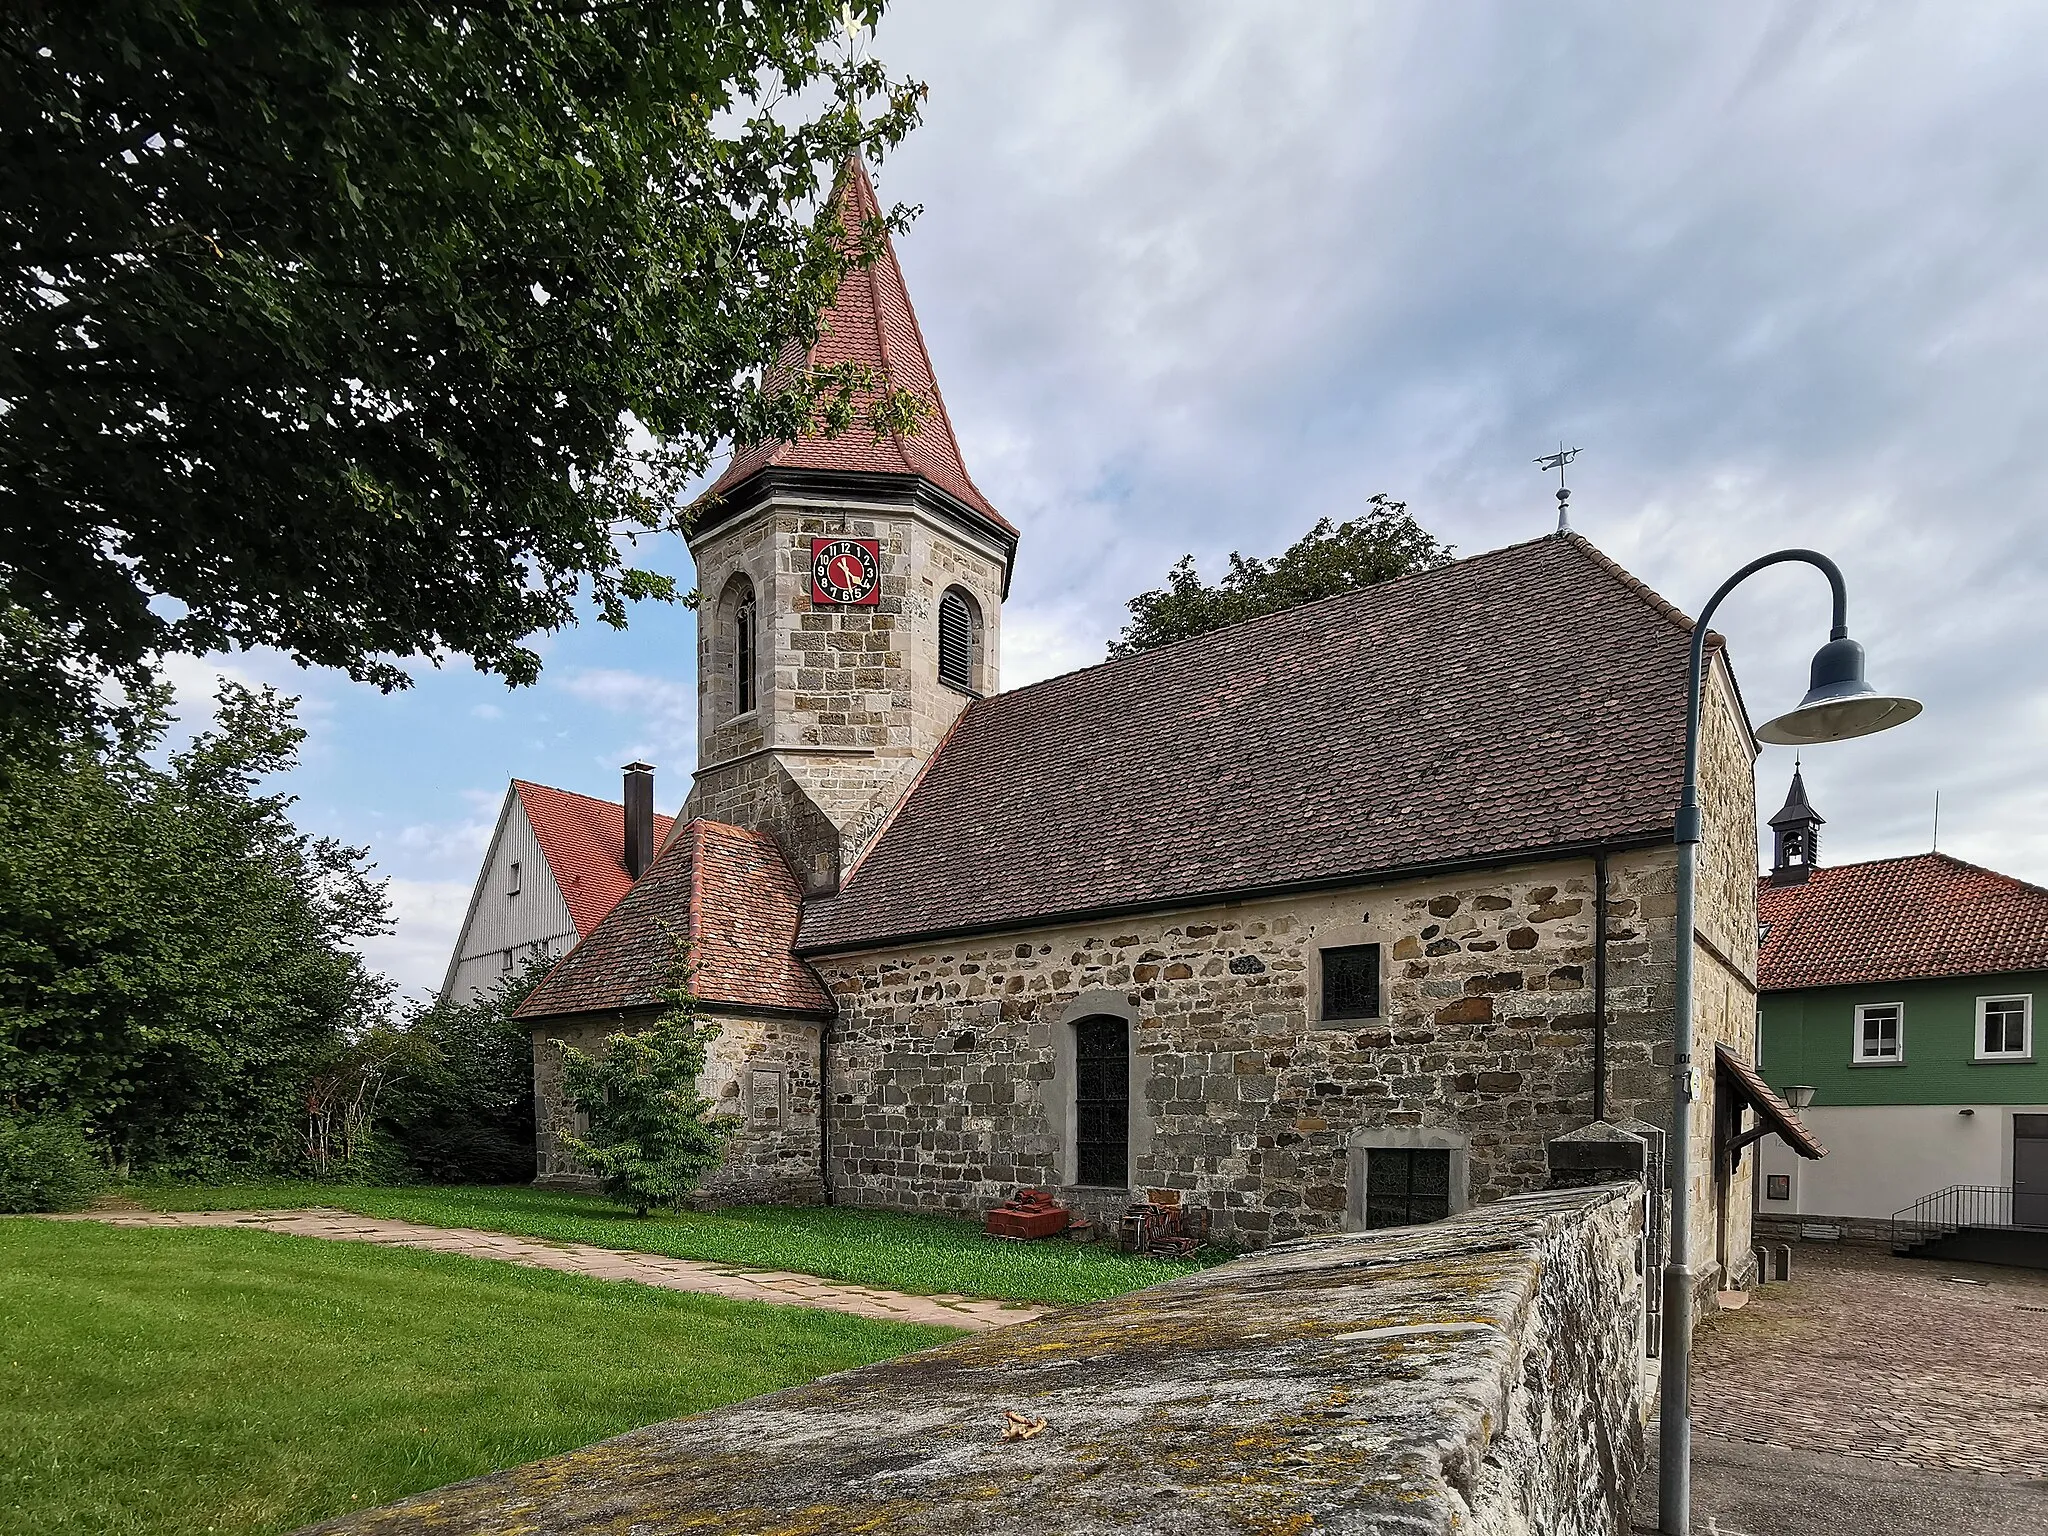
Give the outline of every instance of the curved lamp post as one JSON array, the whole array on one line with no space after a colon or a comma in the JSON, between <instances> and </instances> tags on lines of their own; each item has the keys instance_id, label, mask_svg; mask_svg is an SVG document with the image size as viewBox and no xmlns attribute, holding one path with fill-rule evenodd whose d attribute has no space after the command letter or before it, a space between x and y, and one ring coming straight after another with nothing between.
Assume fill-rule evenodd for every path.
<instances>
[{"instance_id":1,"label":"curved lamp post","mask_svg":"<svg viewBox=\"0 0 2048 1536\"><path fill-rule=\"evenodd\" d=\"M1688 1536L1690 1525L1690 1448L1689 1380L1693 1273L1690 1264L1690 1104L1695 1096L1692 1013L1694 965L1695 850L1702 836L1697 788L1704 650L1709 621L1726 596L1748 576L1778 563L1803 562L1819 568L1830 581L1833 601L1831 639L1812 658L1809 692L1797 707L1757 728L1757 738L1773 745L1810 745L1867 735L1905 723L1921 712L1920 702L1878 693L1865 679L1863 649L1847 635L1845 582L1835 562L1812 550L1790 548L1751 561L1722 584L1696 619L1691 639L1684 777L1675 835L1678 854L1677 935L1672 1127L1670 1132L1671 1246L1663 1276L1660 1427L1660 1529L1664 1536Z\"/></svg>"}]
</instances>

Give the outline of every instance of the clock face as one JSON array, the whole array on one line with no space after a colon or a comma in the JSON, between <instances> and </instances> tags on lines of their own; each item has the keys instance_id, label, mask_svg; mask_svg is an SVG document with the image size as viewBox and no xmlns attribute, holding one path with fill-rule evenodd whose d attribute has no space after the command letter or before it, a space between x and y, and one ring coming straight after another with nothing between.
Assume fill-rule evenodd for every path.
<instances>
[{"instance_id":1,"label":"clock face","mask_svg":"<svg viewBox=\"0 0 2048 1536\"><path fill-rule=\"evenodd\" d=\"M811 550L812 598L814 603L847 606L870 606L878 603L880 578L879 542L871 539L813 537Z\"/></svg>"}]
</instances>

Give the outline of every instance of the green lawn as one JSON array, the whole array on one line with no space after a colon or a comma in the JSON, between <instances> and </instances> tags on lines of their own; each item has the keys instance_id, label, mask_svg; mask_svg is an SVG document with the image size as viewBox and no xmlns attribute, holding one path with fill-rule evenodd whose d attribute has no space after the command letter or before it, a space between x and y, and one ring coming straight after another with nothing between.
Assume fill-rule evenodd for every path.
<instances>
[{"instance_id":1,"label":"green lawn","mask_svg":"<svg viewBox=\"0 0 2048 1536\"><path fill-rule=\"evenodd\" d=\"M740 1399L933 1344L952 1331L689 1295L451 1256L237 1230L144 1230L0 1217L0 1530L48 1536L185 1536L274 1532L590 1442L633 1427Z\"/></svg>"},{"instance_id":2,"label":"green lawn","mask_svg":"<svg viewBox=\"0 0 2048 1536\"><path fill-rule=\"evenodd\" d=\"M158 1209L239 1210L327 1205L362 1214L790 1271L925 1294L954 1292L981 1297L1064 1304L1107 1298L1215 1263L1221 1253L1174 1262L1057 1240L1021 1244L987 1238L976 1223L957 1219L832 1208L741 1207L714 1213L634 1217L599 1197L522 1187L378 1187L292 1182L214 1187L139 1186L128 1191L134 1199Z\"/></svg>"}]
</instances>

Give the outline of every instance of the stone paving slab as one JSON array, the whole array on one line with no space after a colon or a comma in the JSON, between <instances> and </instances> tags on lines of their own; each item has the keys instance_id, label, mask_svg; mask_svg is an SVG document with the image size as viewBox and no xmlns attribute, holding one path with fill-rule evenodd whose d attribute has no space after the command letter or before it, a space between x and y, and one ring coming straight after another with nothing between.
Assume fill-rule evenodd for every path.
<instances>
[{"instance_id":1,"label":"stone paving slab","mask_svg":"<svg viewBox=\"0 0 2048 1536\"><path fill-rule=\"evenodd\" d=\"M423 1249L732 1299L832 1310L874 1320L929 1324L979 1332L1041 1317L1051 1308L947 1294L915 1295L801 1274L698 1261L477 1230L366 1217L335 1209L318 1208L249 1212L92 1211L49 1219L94 1221L122 1227L239 1227L317 1238Z\"/></svg>"},{"instance_id":2,"label":"stone paving slab","mask_svg":"<svg viewBox=\"0 0 2048 1536\"><path fill-rule=\"evenodd\" d=\"M1794 1247L1793 1280L1760 1288L1742 1311L1715 1316L1695 1337L1692 1401L1695 1432L1740 1441L1912 1466L2037 1479L2048 1477L2048 1272L1892 1256L1871 1248L1800 1243Z\"/></svg>"}]
</instances>

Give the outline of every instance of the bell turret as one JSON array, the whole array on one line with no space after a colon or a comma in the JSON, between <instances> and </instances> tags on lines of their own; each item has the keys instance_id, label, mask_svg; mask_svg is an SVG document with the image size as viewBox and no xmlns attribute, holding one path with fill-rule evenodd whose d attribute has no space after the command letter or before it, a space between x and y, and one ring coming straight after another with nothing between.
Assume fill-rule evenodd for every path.
<instances>
[{"instance_id":1,"label":"bell turret","mask_svg":"<svg viewBox=\"0 0 2048 1536\"><path fill-rule=\"evenodd\" d=\"M1774 840L1773 865L1770 878L1773 884L1804 883L1818 860L1818 829L1825 821L1809 803L1800 768L1795 761L1795 770L1785 805L1769 820Z\"/></svg>"}]
</instances>

